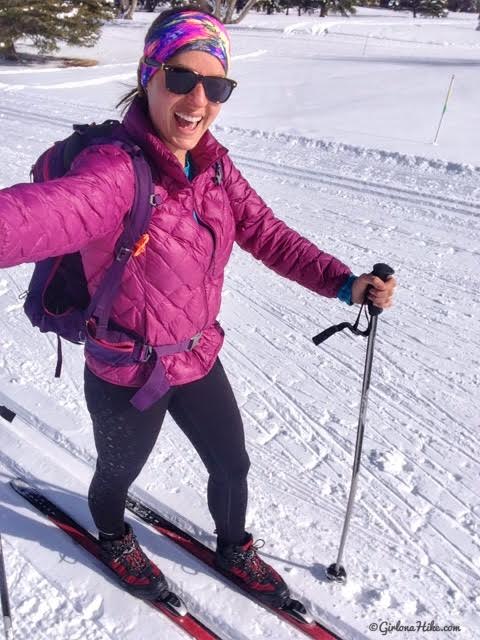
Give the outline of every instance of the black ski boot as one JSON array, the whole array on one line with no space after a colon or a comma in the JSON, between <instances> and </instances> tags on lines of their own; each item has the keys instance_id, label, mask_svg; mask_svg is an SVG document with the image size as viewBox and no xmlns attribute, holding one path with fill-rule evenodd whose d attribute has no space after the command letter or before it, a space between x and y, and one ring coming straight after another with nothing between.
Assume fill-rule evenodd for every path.
<instances>
[{"instance_id":1,"label":"black ski boot","mask_svg":"<svg viewBox=\"0 0 480 640\"><path fill-rule=\"evenodd\" d=\"M110 540L100 534L100 542L102 558L115 573L123 585L132 595L148 600L164 599L170 594L165 577L158 567L147 557L139 545L130 525L125 523L125 533L123 537Z\"/></svg>"},{"instance_id":2,"label":"black ski boot","mask_svg":"<svg viewBox=\"0 0 480 640\"><path fill-rule=\"evenodd\" d=\"M263 545L263 541L258 541L254 543L251 534L246 534L246 539L243 545L218 545L216 553L215 562L217 566L224 574L234 578L239 585L245 588L266 605L279 609L289 601L289 589L279 574L268 564L261 559L256 551Z\"/></svg>"}]
</instances>

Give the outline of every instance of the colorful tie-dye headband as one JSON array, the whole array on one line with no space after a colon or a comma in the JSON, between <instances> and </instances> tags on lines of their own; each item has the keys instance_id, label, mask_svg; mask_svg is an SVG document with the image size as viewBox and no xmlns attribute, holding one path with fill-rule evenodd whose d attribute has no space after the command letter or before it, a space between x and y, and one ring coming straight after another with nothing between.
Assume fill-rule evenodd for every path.
<instances>
[{"instance_id":1,"label":"colorful tie-dye headband","mask_svg":"<svg viewBox=\"0 0 480 640\"><path fill-rule=\"evenodd\" d=\"M195 50L207 52L217 58L227 73L230 61L230 40L224 25L214 17L204 13L191 10L186 10L175 14L160 23L151 35L144 48L144 58L152 58L156 61L161 63L165 62L181 50ZM141 62L140 78L142 87L146 87L150 79L158 69Z\"/></svg>"}]
</instances>

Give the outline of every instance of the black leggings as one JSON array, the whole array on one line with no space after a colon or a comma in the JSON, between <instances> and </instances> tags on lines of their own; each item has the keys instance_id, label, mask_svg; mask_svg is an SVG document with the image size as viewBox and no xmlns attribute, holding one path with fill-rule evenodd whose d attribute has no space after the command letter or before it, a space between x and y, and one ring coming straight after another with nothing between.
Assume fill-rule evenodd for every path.
<instances>
[{"instance_id":1,"label":"black leggings","mask_svg":"<svg viewBox=\"0 0 480 640\"><path fill-rule=\"evenodd\" d=\"M143 468L156 441L167 410L194 446L208 470L208 506L216 527L220 543L240 544L245 538L245 516L248 496L247 475L250 463L245 447L243 424L234 395L221 363L218 359L210 373L201 380L171 388L166 395L146 411L139 412L129 402L136 390L111 384L102 380L85 367L85 396L93 424L95 442L98 455L96 469L89 491L89 506L97 528L104 533L119 535L123 532L126 495L130 486Z\"/></svg>"}]
</instances>

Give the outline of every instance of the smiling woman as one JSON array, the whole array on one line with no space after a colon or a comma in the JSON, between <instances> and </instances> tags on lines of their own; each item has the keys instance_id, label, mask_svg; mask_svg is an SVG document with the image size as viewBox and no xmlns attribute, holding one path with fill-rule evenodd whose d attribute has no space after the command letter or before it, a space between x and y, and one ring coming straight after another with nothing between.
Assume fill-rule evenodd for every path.
<instances>
[{"instance_id":1,"label":"smiling woman","mask_svg":"<svg viewBox=\"0 0 480 640\"><path fill-rule=\"evenodd\" d=\"M152 24L145 39L144 55L139 63L137 95L146 93L149 115L157 133L184 167L186 160L186 152L194 148L220 111L220 104L228 99L237 83L225 77L230 63L230 40L224 26L212 16L200 11L196 8L165 11Z\"/></svg>"},{"instance_id":2,"label":"smiling woman","mask_svg":"<svg viewBox=\"0 0 480 640\"><path fill-rule=\"evenodd\" d=\"M156 442L167 410L190 440L209 472L207 503L217 531L216 564L267 605L295 609L297 617L302 615L280 575L259 556L251 534L245 531L249 463L241 415L227 377L218 357L225 336L218 322L225 268L235 243L276 272L321 295L352 303L363 302L366 294L376 307L390 307L394 283L365 274L357 278L343 262L324 252L282 222L251 187L209 129L237 84L228 77L230 62L230 38L223 24L210 14L197 8L181 8L160 14L149 29L139 65L137 86L121 102L127 113L107 140L95 138L75 156L66 174L43 173L43 183L16 185L0 192L0 266L39 261L55 256L72 255L96 305L119 261L123 269L106 313L87 301L80 311L86 340L85 396L92 420L98 459L89 492L89 504L99 535L103 557L127 589L142 598L164 598L168 588L162 572L144 553L124 517L127 490L144 466ZM128 247L118 243L131 231L133 214L141 206L151 213L148 226ZM136 180L138 157L144 157L143 168L150 169L154 180L147 198ZM49 149L42 157L51 170ZM78 288L77 279L69 289Z\"/></svg>"},{"instance_id":3,"label":"smiling woman","mask_svg":"<svg viewBox=\"0 0 480 640\"><path fill-rule=\"evenodd\" d=\"M203 135L214 121L221 109L220 101L211 101L207 95L205 82L212 79L225 80L223 67L218 59L203 51L189 50L178 54L169 60L169 66L160 70L151 78L146 87L149 115L158 135L177 158L184 167L186 162L186 152L195 148ZM190 91L185 91L181 82L189 82ZM203 76L203 81L195 82Z\"/></svg>"}]
</instances>

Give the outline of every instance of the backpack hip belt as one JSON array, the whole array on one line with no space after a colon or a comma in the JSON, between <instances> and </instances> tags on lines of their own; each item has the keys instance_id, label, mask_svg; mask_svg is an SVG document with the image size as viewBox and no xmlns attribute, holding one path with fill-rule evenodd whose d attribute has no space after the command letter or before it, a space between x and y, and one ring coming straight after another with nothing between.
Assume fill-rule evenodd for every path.
<instances>
[{"instance_id":1,"label":"backpack hip belt","mask_svg":"<svg viewBox=\"0 0 480 640\"><path fill-rule=\"evenodd\" d=\"M153 367L146 381L138 390L130 400L131 404L140 411L150 408L154 403L165 395L170 388L165 369L161 358L183 352L192 351L199 343L203 335L203 331L198 332L195 336L175 344L153 346L140 339L133 342L132 336L117 330L110 332L109 338L113 338L113 342L96 339L88 329L85 342L85 350L87 354L104 363L114 366L128 366L136 364L145 364L154 358ZM217 326L221 330L220 325L217 320L213 326Z\"/></svg>"}]
</instances>

